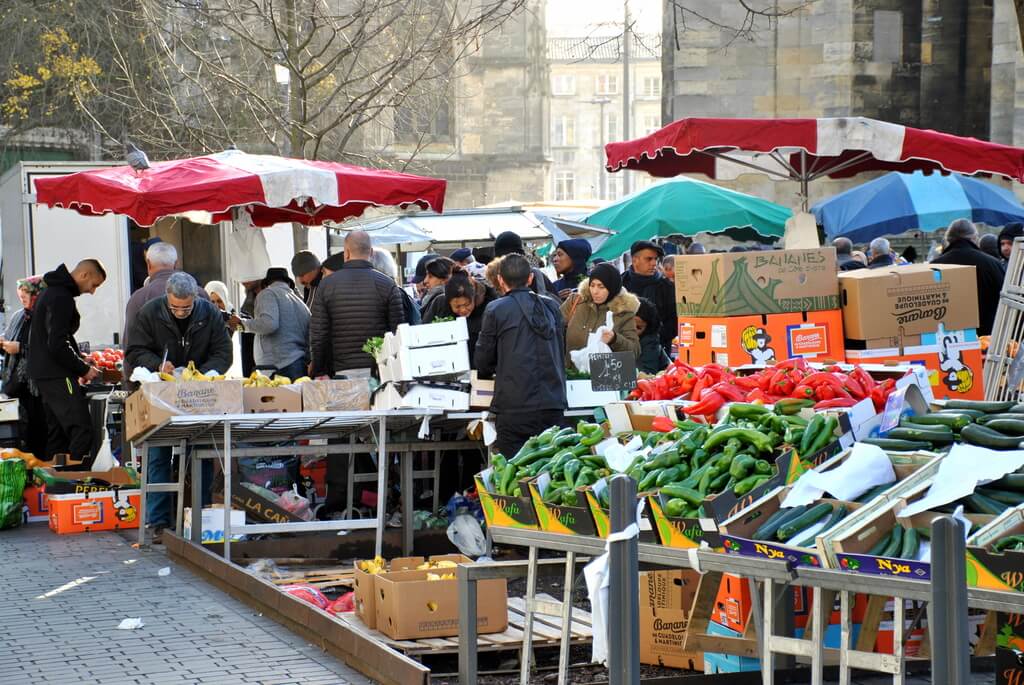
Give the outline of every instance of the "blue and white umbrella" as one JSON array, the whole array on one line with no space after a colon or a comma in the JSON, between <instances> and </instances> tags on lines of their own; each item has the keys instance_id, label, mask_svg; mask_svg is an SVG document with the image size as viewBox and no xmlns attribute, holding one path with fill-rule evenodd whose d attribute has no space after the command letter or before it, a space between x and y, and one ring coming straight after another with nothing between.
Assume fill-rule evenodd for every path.
<instances>
[{"instance_id":1,"label":"blue and white umbrella","mask_svg":"<svg viewBox=\"0 0 1024 685\"><path fill-rule=\"evenodd\" d=\"M963 218L996 227L1015 222L1024 222L1024 208L1012 192L988 182L959 174L942 175L917 172L910 174L893 172L815 204L811 210L829 240L844 236L856 243L866 243L877 237L900 234L910 230L929 231L947 227L952 220Z\"/></svg>"}]
</instances>

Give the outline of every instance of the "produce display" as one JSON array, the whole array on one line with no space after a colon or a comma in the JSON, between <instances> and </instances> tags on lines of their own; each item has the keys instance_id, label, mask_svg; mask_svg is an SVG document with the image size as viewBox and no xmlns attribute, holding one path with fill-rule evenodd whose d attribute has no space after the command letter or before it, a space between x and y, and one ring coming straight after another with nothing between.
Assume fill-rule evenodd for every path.
<instances>
[{"instance_id":1,"label":"produce display","mask_svg":"<svg viewBox=\"0 0 1024 685\"><path fill-rule=\"evenodd\" d=\"M899 425L878 438L863 438L861 442L877 445L883 449L895 451L928 450L939 450L947 448L956 441L996 450L1020 450L1024 444L1024 405L1011 402L993 402L962 400L948 400L942 409L927 414L903 417Z\"/></svg>"},{"instance_id":2,"label":"produce display","mask_svg":"<svg viewBox=\"0 0 1024 685\"><path fill-rule=\"evenodd\" d=\"M93 350L85 357L91 365L103 370L116 370L123 363L124 357L124 353L122 350L113 348L105 348L101 350Z\"/></svg>"},{"instance_id":3,"label":"produce display","mask_svg":"<svg viewBox=\"0 0 1024 685\"><path fill-rule=\"evenodd\" d=\"M272 379L259 371L253 371L248 378L243 379L242 387L278 387L292 385L297 385L311 380L311 377L306 376L293 380L280 375L275 375Z\"/></svg>"},{"instance_id":4,"label":"produce display","mask_svg":"<svg viewBox=\"0 0 1024 685\"><path fill-rule=\"evenodd\" d=\"M712 414L728 402L761 402L771 404L786 399L810 400L815 409L851 407L859 401L870 398L878 412L882 410L889 395L894 391L896 382L893 378L879 383L858 365L846 372L838 366L828 366L821 370L813 369L805 359L798 358L782 362L749 375L741 375L714 363L696 369L676 359L666 370L651 378L639 380L629 398L643 401L688 399L697 403L683 410L688 414L702 416Z\"/></svg>"}]
</instances>

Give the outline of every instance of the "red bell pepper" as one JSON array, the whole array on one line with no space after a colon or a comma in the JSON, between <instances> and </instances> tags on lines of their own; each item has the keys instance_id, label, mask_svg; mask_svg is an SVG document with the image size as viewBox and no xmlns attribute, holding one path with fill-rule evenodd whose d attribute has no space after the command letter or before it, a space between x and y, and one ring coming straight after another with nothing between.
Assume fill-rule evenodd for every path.
<instances>
[{"instance_id":1,"label":"red bell pepper","mask_svg":"<svg viewBox=\"0 0 1024 685\"><path fill-rule=\"evenodd\" d=\"M797 357L775 363L774 369L784 369L789 368L794 369L798 369L806 371L810 368L808 362L802 357Z\"/></svg>"},{"instance_id":2,"label":"red bell pepper","mask_svg":"<svg viewBox=\"0 0 1024 685\"><path fill-rule=\"evenodd\" d=\"M854 406L858 401L851 398L838 398L819 401L814 405L814 409L817 410L835 408L845 408Z\"/></svg>"},{"instance_id":3,"label":"red bell pepper","mask_svg":"<svg viewBox=\"0 0 1024 685\"><path fill-rule=\"evenodd\" d=\"M756 376L737 376L731 380L733 384L748 391L759 387L759 383Z\"/></svg>"},{"instance_id":4,"label":"red bell pepper","mask_svg":"<svg viewBox=\"0 0 1024 685\"><path fill-rule=\"evenodd\" d=\"M756 388L748 393L745 399L745 401L749 403L758 401L763 402L767 402L767 395L761 388Z\"/></svg>"},{"instance_id":5,"label":"red bell pepper","mask_svg":"<svg viewBox=\"0 0 1024 685\"><path fill-rule=\"evenodd\" d=\"M865 398L866 392L863 387L853 376L841 373L838 373L837 376L842 384L843 388L854 398L859 400Z\"/></svg>"},{"instance_id":6,"label":"red bell pepper","mask_svg":"<svg viewBox=\"0 0 1024 685\"><path fill-rule=\"evenodd\" d=\"M817 395L815 389L809 385L801 383L802 384L796 386L790 396L799 399L816 399Z\"/></svg>"},{"instance_id":7,"label":"red bell pepper","mask_svg":"<svg viewBox=\"0 0 1024 685\"><path fill-rule=\"evenodd\" d=\"M850 373L850 376L854 378L858 381L865 392L865 395L870 394L877 384L870 374L858 365L856 365Z\"/></svg>"}]
</instances>

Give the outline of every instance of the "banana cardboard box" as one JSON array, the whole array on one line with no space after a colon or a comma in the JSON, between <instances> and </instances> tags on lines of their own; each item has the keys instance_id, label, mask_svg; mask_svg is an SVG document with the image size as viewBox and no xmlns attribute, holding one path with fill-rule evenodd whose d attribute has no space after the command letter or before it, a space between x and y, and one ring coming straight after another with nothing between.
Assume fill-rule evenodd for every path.
<instances>
[{"instance_id":1,"label":"banana cardboard box","mask_svg":"<svg viewBox=\"0 0 1024 685\"><path fill-rule=\"evenodd\" d=\"M171 381L144 383L138 390L127 398L125 406L125 427L127 439L133 441L173 416L182 415L208 415L239 414L244 412L242 380L220 380L216 381Z\"/></svg>"},{"instance_id":2,"label":"banana cardboard box","mask_svg":"<svg viewBox=\"0 0 1024 685\"><path fill-rule=\"evenodd\" d=\"M724 317L679 317L679 357L693 366L715 363L733 367L749 364L768 365L791 358L801 357L810 361L818 360L843 361L845 357L843 337L842 314L837 308L831 310Z\"/></svg>"},{"instance_id":3,"label":"banana cardboard box","mask_svg":"<svg viewBox=\"0 0 1024 685\"><path fill-rule=\"evenodd\" d=\"M677 310L680 317L726 317L839 309L838 271L835 249L829 248L693 255L677 255L675 261Z\"/></svg>"}]
</instances>

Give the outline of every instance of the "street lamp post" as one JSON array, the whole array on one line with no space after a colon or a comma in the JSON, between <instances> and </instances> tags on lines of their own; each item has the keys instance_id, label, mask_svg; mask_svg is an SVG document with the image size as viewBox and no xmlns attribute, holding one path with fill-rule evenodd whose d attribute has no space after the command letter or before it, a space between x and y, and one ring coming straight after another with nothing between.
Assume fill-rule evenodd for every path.
<instances>
[{"instance_id":1,"label":"street lamp post","mask_svg":"<svg viewBox=\"0 0 1024 685\"><path fill-rule=\"evenodd\" d=\"M603 200L607 199L606 174L604 164L604 153L606 124L605 119L605 106L611 103L611 99L603 97L591 99L588 103L599 105L599 145L597 154L599 165L598 175L599 185L599 199Z\"/></svg>"},{"instance_id":2,"label":"street lamp post","mask_svg":"<svg viewBox=\"0 0 1024 685\"><path fill-rule=\"evenodd\" d=\"M282 150L283 156L287 157L291 156L291 140L290 109L291 105L290 100L290 81L291 75L288 67L281 64L274 64L275 80L282 89L284 100L283 106L284 114L284 138Z\"/></svg>"}]
</instances>

